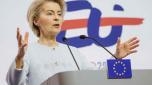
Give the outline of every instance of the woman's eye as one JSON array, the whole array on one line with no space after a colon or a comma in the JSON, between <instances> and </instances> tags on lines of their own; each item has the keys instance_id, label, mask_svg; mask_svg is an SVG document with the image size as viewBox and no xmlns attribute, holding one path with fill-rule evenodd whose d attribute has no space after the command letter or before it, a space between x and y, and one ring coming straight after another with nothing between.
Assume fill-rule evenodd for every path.
<instances>
[{"instance_id":1,"label":"woman's eye","mask_svg":"<svg viewBox=\"0 0 152 85\"><path fill-rule=\"evenodd\" d=\"M62 14L57 14L60 16L62 16Z\"/></svg>"},{"instance_id":2,"label":"woman's eye","mask_svg":"<svg viewBox=\"0 0 152 85\"><path fill-rule=\"evenodd\" d=\"M47 15L54 15L51 13L47 13Z\"/></svg>"}]
</instances>

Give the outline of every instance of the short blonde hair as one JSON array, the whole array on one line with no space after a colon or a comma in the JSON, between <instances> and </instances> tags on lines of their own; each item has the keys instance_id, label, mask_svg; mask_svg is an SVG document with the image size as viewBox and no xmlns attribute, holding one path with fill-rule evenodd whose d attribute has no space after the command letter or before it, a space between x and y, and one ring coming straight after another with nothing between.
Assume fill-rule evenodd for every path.
<instances>
[{"instance_id":1,"label":"short blonde hair","mask_svg":"<svg viewBox=\"0 0 152 85\"><path fill-rule=\"evenodd\" d=\"M29 23L30 27L34 33L37 37L40 37L40 32L39 27L34 24L34 20L39 17L39 13L42 6L45 2L51 2L49 1L54 2L60 5L62 13L64 14L65 8L65 4L64 0L34 0L30 6L27 13L27 19Z\"/></svg>"}]
</instances>

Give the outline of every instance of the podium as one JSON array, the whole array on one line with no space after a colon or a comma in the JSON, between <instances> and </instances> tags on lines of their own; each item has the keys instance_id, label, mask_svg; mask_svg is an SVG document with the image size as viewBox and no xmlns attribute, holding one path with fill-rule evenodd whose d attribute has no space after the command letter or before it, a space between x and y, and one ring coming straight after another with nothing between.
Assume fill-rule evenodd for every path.
<instances>
[{"instance_id":1,"label":"podium","mask_svg":"<svg viewBox=\"0 0 152 85\"><path fill-rule=\"evenodd\" d=\"M59 73L51 77L43 83L40 85L152 85L152 70L133 70L132 73L132 78L128 79L108 79L107 76L107 71L105 70L85 70L81 71L72 71Z\"/></svg>"}]
</instances>

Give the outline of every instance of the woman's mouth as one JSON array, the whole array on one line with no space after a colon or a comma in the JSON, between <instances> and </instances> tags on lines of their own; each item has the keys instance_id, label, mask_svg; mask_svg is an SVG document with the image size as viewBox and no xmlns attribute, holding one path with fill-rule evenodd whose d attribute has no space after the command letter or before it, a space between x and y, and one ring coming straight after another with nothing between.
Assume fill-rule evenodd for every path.
<instances>
[{"instance_id":1,"label":"woman's mouth","mask_svg":"<svg viewBox=\"0 0 152 85\"><path fill-rule=\"evenodd\" d=\"M52 25L56 28L59 28L61 26L58 24L54 24Z\"/></svg>"}]
</instances>

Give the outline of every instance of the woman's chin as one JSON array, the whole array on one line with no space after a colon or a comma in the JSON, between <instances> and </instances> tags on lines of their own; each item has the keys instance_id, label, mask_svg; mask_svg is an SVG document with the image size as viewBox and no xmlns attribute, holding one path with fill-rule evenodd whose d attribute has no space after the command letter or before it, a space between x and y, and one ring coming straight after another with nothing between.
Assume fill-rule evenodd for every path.
<instances>
[{"instance_id":1,"label":"woman's chin","mask_svg":"<svg viewBox=\"0 0 152 85\"><path fill-rule=\"evenodd\" d=\"M59 31L52 31L54 32L49 32L49 35L52 36L52 35L56 36L61 32Z\"/></svg>"}]
</instances>

